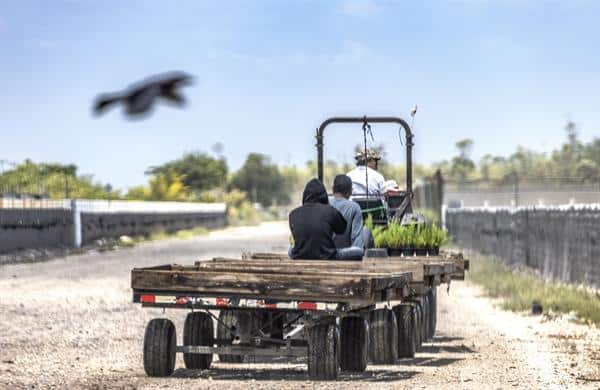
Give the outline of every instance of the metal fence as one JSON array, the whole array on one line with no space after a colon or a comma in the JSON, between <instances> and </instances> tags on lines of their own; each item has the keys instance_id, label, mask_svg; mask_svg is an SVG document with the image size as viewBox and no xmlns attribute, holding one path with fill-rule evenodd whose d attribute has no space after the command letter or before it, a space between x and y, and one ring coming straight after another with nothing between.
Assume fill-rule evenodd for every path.
<instances>
[{"instance_id":1,"label":"metal fence","mask_svg":"<svg viewBox=\"0 0 600 390\"><path fill-rule=\"evenodd\" d=\"M459 182L446 182L445 194L443 203L448 207L497 207L504 206L508 207L558 205L567 204L588 204L600 202L600 179L569 178L553 177L521 177L514 175L499 183L483 180Z\"/></svg>"},{"instance_id":2,"label":"metal fence","mask_svg":"<svg viewBox=\"0 0 600 390\"><path fill-rule=\"evenodd\" d=\"M222 203L160 202L93 200L60 200L12 199L9 201L0 203L0 253L24 249L63 247L79 247L100 238L114 238L124 235L145 235L159 231L169 232L201 226L209 228L224 226L226 222L226 206Z\"/></svg>"},{"instance_id":3,"label":"metal fence","mask_svg":"<svg viewBox=\"0 0 600 390\"><path fill-rule=\"evenodd\" d=\"M438 169L433 177L423 179L418 181L414 189L414 204L416 208L424 209L428 209L434 212L437 216L439 221L443 220L442 210L444 195L444 181L441 173Z\"/></svg>"},{"instance_id":4,"label":"metal fence","mask_svg":"<svg viewBox=\"0 0 600 390\"><path fill-rule=\"evenodd\" d=\"M447 209L445 220L446 226L454 239L460 246L495 256L510 265L522 265L537 269L543 277L573 284L583 284L600 290L600 204L554 207L484 208Z\"/></svg>"}]
</instances>

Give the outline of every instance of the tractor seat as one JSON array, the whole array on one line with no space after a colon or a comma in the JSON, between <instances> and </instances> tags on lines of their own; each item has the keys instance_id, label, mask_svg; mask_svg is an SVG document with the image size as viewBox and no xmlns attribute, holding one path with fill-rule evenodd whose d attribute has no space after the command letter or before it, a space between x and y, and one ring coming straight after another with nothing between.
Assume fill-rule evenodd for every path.
<instances>
[{"instance_id":1,"label":"tractor seat","mask_svg":"<svg viewBox=\"0 0 600 390\"><path fill-rule=\"evenodd\" d=\"M364 221L371 215L374 225L387 225L387 208L382 197L374 195L368 197L359 195L360 196L353 196L352 199L355 202L360 206L362 213Z\"/></svg>"}]
</instances>

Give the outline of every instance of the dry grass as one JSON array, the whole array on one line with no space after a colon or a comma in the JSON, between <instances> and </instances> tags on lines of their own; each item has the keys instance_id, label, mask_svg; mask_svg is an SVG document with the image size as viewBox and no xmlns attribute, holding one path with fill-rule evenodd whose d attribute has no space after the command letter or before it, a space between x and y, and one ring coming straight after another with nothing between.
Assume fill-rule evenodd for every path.
<instances>
[{"instance_id":1,"label":"dry grass","mask_svg":"<svg viewBox=\"0 0 600 390\"><path fill-rule=\"evenodd\" d=\"M530 310L533 302L539 302L543 307L545 312L552 311L558 313L569 313L574 312L579 320L583 322L591 322L600 325L600 296L596 293L585 289L542 280L532 272L511 270L502 263L489 257L477 255L471 260L470 269L467 274L468 279L482 286L489 296L503 298L502 305L504 309L515 311L526 311Z\"/></svg>"}]
</instances>

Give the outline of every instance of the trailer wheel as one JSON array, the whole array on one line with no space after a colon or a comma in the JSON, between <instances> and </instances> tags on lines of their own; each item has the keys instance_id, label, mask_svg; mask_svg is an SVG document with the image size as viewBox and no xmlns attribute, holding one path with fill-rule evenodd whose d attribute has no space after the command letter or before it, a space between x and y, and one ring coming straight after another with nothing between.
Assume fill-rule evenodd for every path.
<instances>
[{"instance_id":1,"label":"trailer wheel","mask_svg":"<svg viewBox=\"0 0 600 390\"><path fill-rule=\"evenodd\" d=\"M429 337L430 331L430 304L429 297L426 293L421 299L423 311L423 334L422 338L424 342L428 340L429 340L430 336Z\"/></svg>"},{"instance_id":2,"label":"trailer wheel","mask_svg":"<svg viewBox=\"0 0 600 390\"><path fill-rule=\"evenodd\" d=\"M369 353L371 361L376 364L394 364L398 356L398 328L396 316L392 310L384 309L378 309L370 312L369 327L369 333L370 337L369 344Z\"/></svg>"},{"instance_id":3,"label":"trailer wheel","mask_svg":"<svg viewBox=\"0 0 600 390\"><path fill-rule=\"evenodd\" d=\"M219 320L228 327L227 328L220 323L218 324L217 329L217 339L222 340L233 340L234 336L228 329L236 330L239 326L239 317L237 311L227 310L221 310L219 314ZM241 363L245 360L243 355L227 355L219 354L219 360L226 363Z\"/></svg>"},{"instance_id":4,"label":"trailer wheel","mask_svg":"<svg viewBox=\"0 0 600 390\"><path fill-rule=\"evenodd\" d=\"M170 376L174 371L176 351L176 331L173 322L167 319L153 319L148 323L145 331L143 353L143 363L146 374L150 376L159 377Z\"/></svg>"},{"instance_id":5,"label":"trailer wheel","mask_svg":"<svg viewBox=\"0 0 600 390\"><path fill-rule=\"evenodd\" d=\"M366 368L368 361L369 329L366 319L359 317L346 317L341 320L340 338L341 350L341 370L346 371L363 372Z\"/></svg>"},{"instance_id":6,"label":"trailer wheel","mask_svg":"<svg viewBox=\"0 0 600 390\"><path fill-rule=\"evenodd\" d=\"M419 317L419 327L417 328L417 332L419 336L419 345L418 343L419 349L425 341L424 338L424 334L423 330L424 324L424 313L423 306L420 300L417 300L416 303L417 308Z\"/></svg>"},{"instance_id":7,"label":"trailer wheel","mask_svg":"<svg viewBox=\"0 0 600 390\"><path fill-rule=\"evenodd\" d=\"M412 306L408 304L401 304L394 307L394 311L396 315L398 326L398 357L403 358L412 358L415 356L416 348L416 337L414 312Z\"/></svg>"},{"instance_id":8,"label":"trailer wheel","mask_svg":"<svg viewBox=\"0 0 600 390\"><path fill-rule=\"evenodd\" d=\"M339 333L336 323L322 323L311 327L308 331L308 372L310 380L336 380L338 376L340 368Z\"/></svg>"},{"instance_id":9,"label":"trailer wheel","mask_svg":"<svg viewBox=\"0 0 600 390\"><path fill-rule=\"evenodd\" d=\"M424 343L428 340L428 336L429 314L429 307L427 301L426 296L422 296L419 300L421 305L422 315L422 335L421 340L422 338L422 343Z\"/></svg>"},{"instance_id":10,"label":"trailer wheel","mask_svg":"<svg viewBox=\"0 0 600 390\"><path fill-rule=\"evenodd\" d=\"M435 334L437 325L437 289L438 288L434 287L429 291L430 303L430 338L433 338Z\"/></svg>"},{"instance_id":11,"label":"trailer wheel","mask_svg":"<svg viewBox=\"0 0 600 390\"><path fill-rule=\"evenodd\" d=\"M420 347L422 343L421 334L422 334L420 330L421 329L422 319L422 312L419 303L415 301L411 302L411 303L413 311L414 321L415 336L416 344L417 351Z\"/></svg>"},{"instance_id":12,"label":"trailer wheel","mask_svg":"<svg viewBox=\"0 0 600 390\"><path fill-rule=\"evenodd\" d=\"M183 344L193 346L213 346L214 342L214 333L213 320L208 314L201 312L191 312L186 317L184 327ZM186 368L191 369L209 369L212 362L212 354L198 354L192 353L188 354L184 353L183 357Z\"/></svg>"}]
</instances>

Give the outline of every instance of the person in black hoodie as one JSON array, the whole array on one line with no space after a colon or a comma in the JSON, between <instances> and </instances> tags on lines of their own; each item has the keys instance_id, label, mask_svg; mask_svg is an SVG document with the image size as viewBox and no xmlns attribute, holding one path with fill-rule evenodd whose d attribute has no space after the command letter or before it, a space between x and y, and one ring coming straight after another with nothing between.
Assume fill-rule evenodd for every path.
<instances>
[{"instance_id":1,"label":"person in black hoodie","mask_svg":"<svg viewBox=\"0 0 600 390\"><path fill-rule=\"evenodd\" d=\"M329 205L326 189L318 179L312 179L307 184L303 193L303 205L293 210L289 216L289 225L294 241L294 246L290 249L289 254L292 259L336 259L336 248L333 238L334 234L344 234L347 224L343 216L333 207Z\"/></svg>"}]
</instances>

